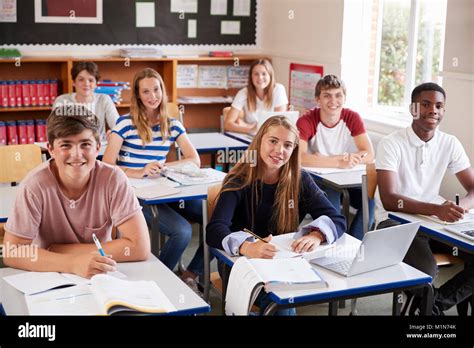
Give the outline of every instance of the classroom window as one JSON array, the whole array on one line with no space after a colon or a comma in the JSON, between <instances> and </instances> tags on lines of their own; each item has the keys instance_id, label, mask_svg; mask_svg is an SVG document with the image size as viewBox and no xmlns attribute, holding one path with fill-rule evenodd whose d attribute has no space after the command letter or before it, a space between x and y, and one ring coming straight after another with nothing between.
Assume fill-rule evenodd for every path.
<instances>
[{"instance_id":1,"label":"classroom window","mask_svg":"<svg viewBox=\"0 0 474 348\"><path fill-rule=\"evenodd\" d=\"M371 44L369 63L368 103L370 107L395 111L405 111L410 101L411 90L418 84L428 81L441 83L439 73L442 67L447 0L372 0L371 28L369 40Z\"/></svg>"}]
</instances>

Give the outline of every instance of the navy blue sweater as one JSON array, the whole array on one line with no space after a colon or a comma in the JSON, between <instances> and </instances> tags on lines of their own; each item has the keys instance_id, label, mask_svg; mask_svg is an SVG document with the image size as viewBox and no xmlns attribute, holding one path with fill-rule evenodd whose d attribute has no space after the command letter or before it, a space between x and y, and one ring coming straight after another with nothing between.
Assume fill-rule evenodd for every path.
<instances>
[{"instance_id":1,"label":"navy blue sweater","mask_svg":"<svg viewBox=\"0 0 474 348\"><path fill-rule=\"evenodd\" d=\"M211 247L222 249L222 241L225 237L233 232L240 231L244 228L248 228L261 237L266 237L271 234L275 235L275 227L271 219L273 211L274 200L277 184L268 185L263 184L259 197L260 201L256 208L254 215L255 222L252 226L251 202L252 188L248 187L235 191L227 191L222 193L216 205L211 219L206 229L207 233L206 240ZM323 215L328 216L335 224L339 238L346 230L345 218L336 211L325 195L306 171L302 170L301 175L301 184L299 199L299 220L300 224L308 212L314 220Z\"/></svg>"}]
</instances>

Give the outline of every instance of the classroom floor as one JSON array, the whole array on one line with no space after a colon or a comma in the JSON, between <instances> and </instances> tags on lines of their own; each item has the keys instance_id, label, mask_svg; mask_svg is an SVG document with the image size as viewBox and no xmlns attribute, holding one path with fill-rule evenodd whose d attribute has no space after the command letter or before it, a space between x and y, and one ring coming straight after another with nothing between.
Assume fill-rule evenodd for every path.
<instances>
[{"instance_id":1,"label":"classroom floor","mask_svg":"<svg viewBox=\"0 0 474 348\"><path fill-rule=\"evenodd\" d=\"M357 309L358 315L391 315L392 311L392 293L374 296L357 299ZM321 304L317 305L307 306L297 308L297 315L328 315L328 304ZM461 270L462 265L455 265L457 266L442 267L434 286L438 287ZM193 224L193 237L190 245L186 250L183 257L184 265L187 266L191 260L198 245L198 224ZM222 315L220 294L217 294L216 291L211 291L210 297L211 311L208 315ZM349 315L350 311L350 300L347 300L345 308L339 308L338 315ZM444 313L446 315L457 315L457 309L454 307ZM214 260L211 265L211 272L216 271L216 263Z\"/></svg>"}]
</instances>

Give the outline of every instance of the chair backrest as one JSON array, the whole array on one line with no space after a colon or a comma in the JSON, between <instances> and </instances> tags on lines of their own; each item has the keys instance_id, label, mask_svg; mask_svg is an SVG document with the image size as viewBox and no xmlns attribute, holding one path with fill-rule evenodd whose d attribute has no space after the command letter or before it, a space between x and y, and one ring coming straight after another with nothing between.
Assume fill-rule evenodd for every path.
<instances>
[{"instance_id":1,"label":"chair backrest","mask_svg":"<svg viewBox=\"0 0 474 348\"><path fill-rule=\"evenodd\" d=\"M208 201L207 208L207 212L208 220L210 220L212 216L215 206L217 202L217 196L222 186L222 183L219 183L208 187L208 192L207 203Z\"/></svg>"},{"instance_id":2,"label":"chair backrest","mask_svg":"<svg viewBox=\"0 0 474 348\"><path fill-rule=\"evenodd\" d=\"M25 145L18 145L0 146L0 183L6 183L19 182L25 177L27 173L37 166L42 163L41 150L39 146L31 144Z\"/></svg>"},{"instance_id":3,"label":"chair backrest","mask_svg":"<svg viewBox=\"0 0 474 348\"><path fill-rule=\"evenodd\" d=\"M173 102L168 102L167 105L168 112L170 116L177 119L182 123L184 122L183 117L184 116L181 111L181 110L177 104Z\"/></svg>"},{"instance_id":4,"label":"chair backrest","mask_svg":"<svg viewBox=\"0 0 474 348\"><path fill-rule=\"evenodd\" d=\"M374 163L366 164L366 174L362 176L362 202L363 222L363 226L364 234L369 231L370 226L369 225L369 199L374 199L376 189L377 185L377 174Z\"/></svg>"}]
</instances>

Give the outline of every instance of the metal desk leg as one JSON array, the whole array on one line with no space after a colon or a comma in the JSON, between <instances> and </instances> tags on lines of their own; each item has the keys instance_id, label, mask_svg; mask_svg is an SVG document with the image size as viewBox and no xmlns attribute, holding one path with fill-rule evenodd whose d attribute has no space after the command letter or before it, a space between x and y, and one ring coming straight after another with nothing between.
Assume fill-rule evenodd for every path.
<instances>
[{"instance_id":1,"label":"metal desk leg","mask_svg":"<svg viewBox=\"0 0 474 348\"><path fill-rule=\"evenodd\" d=\"M150 205L153 218L152 221L152 227L151 246L151 250L153 254L157 257L158 257L161 250L161 235L159 231L159 217L158 212L157 205Z\"/></svg>"},{"instance_id":2,"label":"metal desk leg","mask_svg":"<svg viewBox=\"0 0 474 348\"><path fill-rule=\"evenodd\" d=\"M431 283L430 283L424 287L423 295L423 299L421 305L421 315L425 315L430 316L432 315L433 304L434 300L434 291L433 287Z\"/></svg>"},{"instance_id":3,"label":"metal desk leg","mask_svg":"<svg viewBox=\"0 0 474 348\"><path fill-rule=\"evenodd\" d=\"M337 316L338 308L338 301L331 301L333 302L329 302L329 310L328 315L331 316Z\"/></svg>"},{"instance_id":4,"label":"metal desk leg","mask_svg":"<svg viewBox=\"0 0 474 348\"><path fill-rule=\"evenodd\" d=\"M211 154L211 168L214 168L215 170L216 166L216 153L214 152L212 153Z\"/></svg>"},{"instance_id":5,"label":"metal desk leg","mask_svg":"<svg viewBox=\"0 0 474 348\"><path fill-rule=\"evenodd\" d=\"M225 301L227 288L230 272L230 268L227 264L223 263L222 264L222 268L221 272L222 280L222 296L221 300L222 310L222 314L225 315Z\"/></svg>"},{"instance_id":6,"label":"metal desk leg","mask_svg":"<svg viewBox=\"0 0 474 348\"><path fill-rule=\"evenodd\" d=\"M346 222L348 227L349 223L350 209L350 198L349 193L347 189L344 189L341 191L342 197L343 213L346 218Z\"/></svg>"},{"instance_id":7,"label":"metal desk leg","mask_svg":"<svg viewBox=\"0 0 474 348\"><path fill-rule=\"evenodd\" d=\"M274 311L275 313L277 309L277 304L274 302L272 302L266 307L263 313L263 316L268 316L273 315Z\"/></svg>"},{"instance_id":8,"label":"metal desk leg","mask_svg":"<svg viewBox=\"0 0 474 348\"><path fill-rule=\"evenodd\" d=\"M392 315L395 316L400 316L401 312L402 302L402 293L397 291L393 293L392 310Z\"/></svg>"},{"instance_id":9,"label":"metal desk leg","mask_svg":"<svg viewBox=\"0 0 474 348\"><path fill-rule=\"evenodd\" d=\"M208 220L207 213L207 199L202 199L202 213L203 217L202 238L204 257L204 266L203 275L204 279L202 280L204 288L204 299L207 303L209 301L210 283L210 257L209 248L206 242L206 229Z\"/></svg>"}]
</instances>

